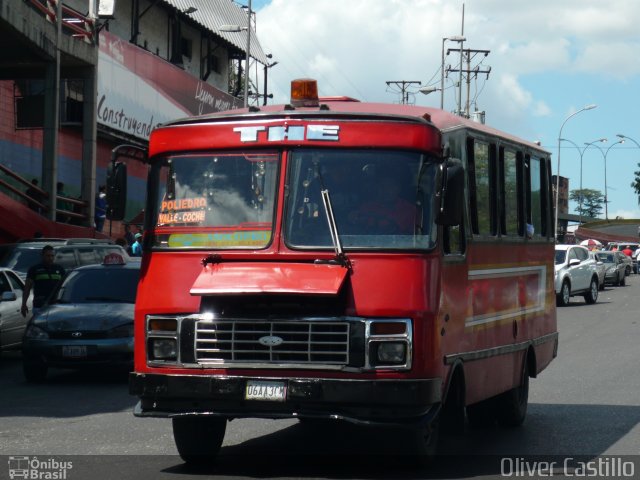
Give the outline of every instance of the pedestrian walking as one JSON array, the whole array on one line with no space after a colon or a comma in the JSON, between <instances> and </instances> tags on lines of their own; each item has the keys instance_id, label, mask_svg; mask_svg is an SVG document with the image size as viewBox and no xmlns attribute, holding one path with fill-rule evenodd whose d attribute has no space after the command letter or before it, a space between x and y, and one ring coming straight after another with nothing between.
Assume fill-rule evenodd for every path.
<instances>
[{"instance_id":1,"label":"pedestrian walking","mask_svg":"<svg viewBox=\"0 0 640 480\"><path fill-rule=\"evenodd\" d=\"M52 245L47 245L42 248L42 259L41 263L34 265L28 271L22 298L21 315L26 316L28 312L27 301L32 290L34 294L33 305L34 309L42 306L53 291L62 280L66 273L63 267L54 263L55 255Z\"/></svg>"},{"instance_id":2,"label":"pedestrian walking","mask_svg":"<svg viewBox=\"0 0 640 480\"><path fill-rule=\"evenodd\" d=\"M106 218L107 203L106 198L106 187L103 185L101 185L95 200L95 225L96 231L101 232L103 228Z\"/></svg>"}]
</instances>

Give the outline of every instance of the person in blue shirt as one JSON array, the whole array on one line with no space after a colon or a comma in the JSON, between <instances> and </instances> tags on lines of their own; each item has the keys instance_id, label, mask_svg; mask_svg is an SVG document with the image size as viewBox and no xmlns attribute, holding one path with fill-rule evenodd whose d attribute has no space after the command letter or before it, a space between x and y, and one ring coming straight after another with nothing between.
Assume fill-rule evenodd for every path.
<instances>
[{"instance_id":1,"label":"person in blue shirt","mask_svg":"<svg viewBox=\"0 0 640 480\"><path fill-rule=\"evenodd\" d=\"M134 236L135 240L131 247L131 255L134 256L142 256L142 246L140 242L141 242L142 234L137 232Z\"/></svg>"}]
</instances>

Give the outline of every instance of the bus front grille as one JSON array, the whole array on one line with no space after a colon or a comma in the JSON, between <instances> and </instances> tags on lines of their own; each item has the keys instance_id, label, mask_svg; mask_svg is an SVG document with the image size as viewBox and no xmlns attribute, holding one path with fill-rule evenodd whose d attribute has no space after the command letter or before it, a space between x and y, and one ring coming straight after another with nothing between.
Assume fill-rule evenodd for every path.
<instances>
[{"instance_id":1,"label":"bus front grille","mask_svg":"<svg viewBox=\"0 0 640 480\"><path fill-rule=\"evenodd\" d=\"M200 364L248 364L321 366L325 365L330 366L347 365L349 361L349 322L320 321L314 320L295 321L240 320L229 320L201 321L196 322L196 335L195 342L196 362Z\"/></svg>"}]
</instances>

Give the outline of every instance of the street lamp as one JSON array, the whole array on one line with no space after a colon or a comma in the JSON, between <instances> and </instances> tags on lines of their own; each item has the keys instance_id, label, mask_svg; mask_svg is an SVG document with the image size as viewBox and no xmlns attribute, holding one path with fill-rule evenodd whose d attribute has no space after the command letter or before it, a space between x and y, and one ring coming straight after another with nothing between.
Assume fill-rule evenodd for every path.
<instances>
[{"instance_id":1,"label":"street lamp","mask_svg":"<svg viewBox=\"0 0 640 480\"><path fill-rule=\"evenodd\" d=\"M582 182L583 176L583 157L584 153L588 148L589 146L594 145L599 142L605 143L607 140L606 138L602 138L595 140L591 142L585 142L585 147L581 150L579 146L574 142L567 139L561 138L560 141L568 142L575 146L579 153L580 157L580 183L579 210L580 222L582 225L582 214L583 186Z\"/></svg>"},{"instance_id":2,"label":"street lamp","mask_svg":"<svg viewBox=\"0 0 640 480\"><path fill-rule=\"evenodd\" d=\"M556 183L555 215L554 230L554 235L557 242L558 228L558 216L559 194L560 172L560 142L562 135L562 131L564 126L569 119L580 113L584 111L593 109L598 106L594 104L590 104L585 106L579 110L568 116L564 121L561 126L558 137L558 158L557 162Z\"/></svg>"},{"instance_id":3,"label":"street lamp","mask_svg":"<svg viewBox=\"0 0 640 480\"><path fill-rule=\"evenodd\" d=\"M440 109L443 110L444 108L444 90L445 66L444 51L445 41L449 40L449 41L461 43L460 44L462 50L462 43L467 39L462 36L452 36L450 37L442 37L441 64L441 84L440 88L441 94L441 98ZM421 89L420 92L425 93Z\"/></svg>"},{"instance_id":4,"label":"street lamp","mask_svg":"<svg viewBox=\"0 0 640 480\"><path fill-rule=\"evenodd\" d=\"M427 86L419 89L418 91L426 95L427 95L436 91L440 91L441 89L442 88L431 86Z\"/></svg>"},{"instance_id":5,"label":"street lamp","mask_svg":"<svg viewBox=\"0 0 640 480\"><path fill-rule=\"evenodd\" d=\"M244 97L244 108L248 107L248 80L250 56L251 30L252 1L253 0L248 0L247 25L246 27L241 27L237 25L223 25L218 29L223 32L235 33L246 30L247 32L247 41L245 61Z\"/></svg>"},{"instance_id":6,"label":"street lamp","mask_svg":"<svg viewBox=\"0 0 640 480\"><path fill-rule=\"evenodd\" d=\"M267 106L267 98L269 98L269 94L267 92L267 85L268 69L272 67L277 65L279 63L276 61L264 65L264 84L263 101L263 105ZM270 54L266 56L271 59L272 55Z\"/></svg>"},{"instance_id":7,"label":"street lamp","mask_svg":"<svg viewBox=\"0 0 640 480\"><path fill-rule=\"evenodd\" d=\"M604 159L604 172L605 192L605 196L604 200L605 204L605 218L608 222L608 206L607 183L607 156L611 148L612 148L617 144L623 144L626 139L622 138L616 142L615 142L608 147L606 151L596 145L595 146L600 150L603 155Z\"/></svg>"},{"instance_id":8,"label":"street lamp","mask_svg":"<svg viewBox=\"0 0 640 480\"><path fill-rule=\"evenodd\" d=\"M632 138L622 134L617 134L616 136L624 140L629 140L636 144L636 147L637 145L640 149L640 144L635 140Z\"/></svg>"}]
</instances>

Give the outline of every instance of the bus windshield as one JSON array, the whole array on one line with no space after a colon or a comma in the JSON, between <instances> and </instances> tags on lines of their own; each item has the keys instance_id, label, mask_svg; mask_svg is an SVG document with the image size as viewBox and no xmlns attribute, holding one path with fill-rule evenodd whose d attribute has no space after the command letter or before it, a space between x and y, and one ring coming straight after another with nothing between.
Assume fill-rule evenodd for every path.
<instances>
[{"instance_id":1,"label":"bus windshield","mask_svg":"<svg viewBox=\"0 0 640 480\"><path fill-rule=\"evenodd\" d=\"M285 240L291 248L333 247L326 213L320 191L328 190L341 244L344 248L419 249L429 249L435 245L436 231L433 219L433 197L436 166L435 159L416 152L375 150L300 149L289 153L287 180L288 192L285 219Z\"/></svg>"},{"instance_id":2,"label":"bus windshield","mask_svg":"<svg viewBox=\"0 0 640 480\"><path fill-rule=\"evenodd\" d=\"M154 164L150 173L150 205L155 227L154 246L164 248L265 248L271 242L276 195L279 157L277 153L269 152L236 153L184 155L168 157Z\"/></svg>"}]
</instances>

